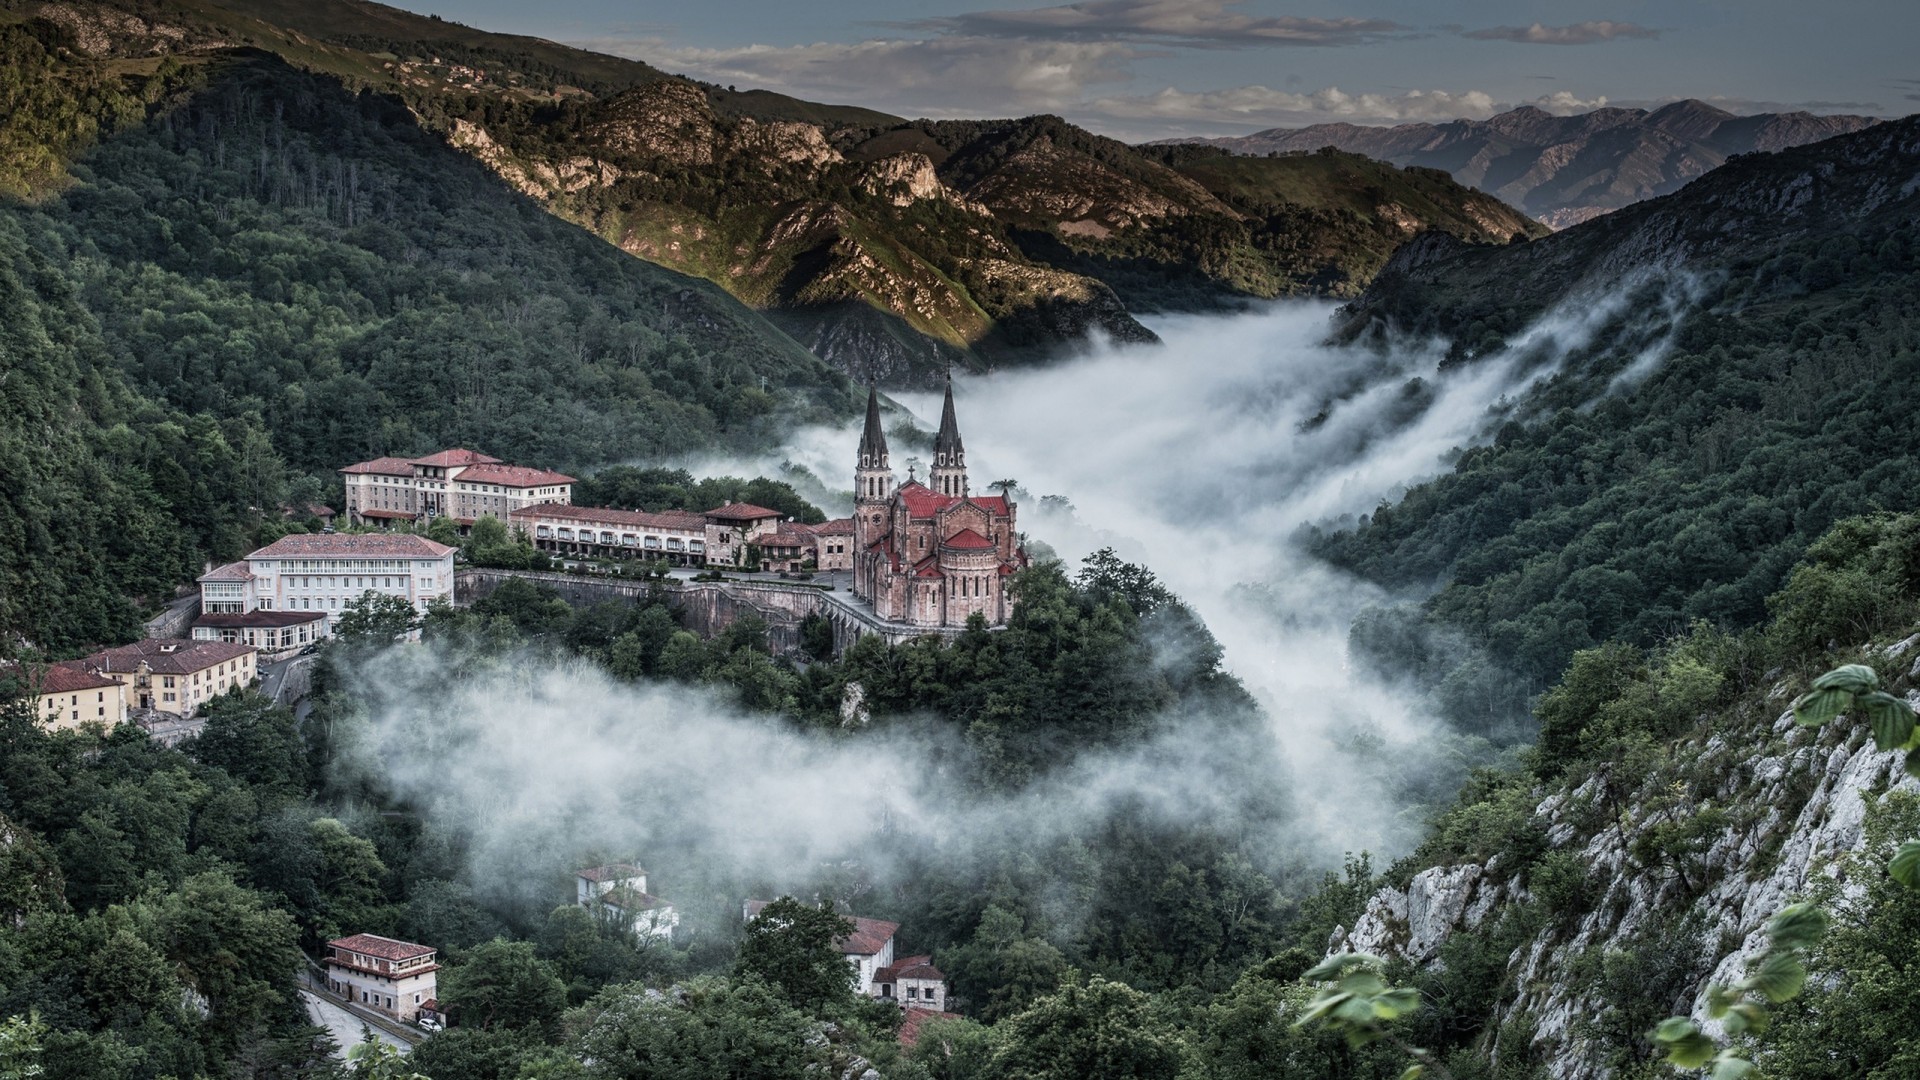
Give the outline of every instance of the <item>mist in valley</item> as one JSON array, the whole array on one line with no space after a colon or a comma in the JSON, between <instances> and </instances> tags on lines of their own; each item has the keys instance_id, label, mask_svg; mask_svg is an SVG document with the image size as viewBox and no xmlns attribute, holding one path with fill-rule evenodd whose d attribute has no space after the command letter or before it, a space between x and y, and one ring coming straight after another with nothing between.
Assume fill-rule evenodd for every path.
<instances>
[{"instance_id":1,"label":"mist in valley","mask_svg":"<svg viewBox=\"0 0 1920 1080\"><path fill-rule=\"evenodd\" d=\"M367 725L353 765L463 838L477 892L522 905L558 894L571 867L596 858L636 858L650 866L653 891L684 902L699 891L718 913L734 891L832 891L845 901L897 881L928 859L956 868L1003 855L1011 838L1033 851L1081 843L1117 812L1229 836L1263 874L1302 881L1362 850L1390 859L1417 843L1427 810L1498 747L1449 729L1424 693L1350 664L1347 631L1362 609L1416 598L1390 596L1314 558L1302 541L1306 528L1346 525L1446 467L1453 451L1483 439L1621 313L1618 301L1582 305L1544 319L1498 356L1448 366L1445 342L1403 341L1390 348L1326 346L1331 305L1286 302L1235 315L1158 318L1161 346L1090 345L1050 366L959 379L955 391L973 490L1015 480L1023 531L1072 566L1101 547L1146 567L1196 611L1224 648L1225 664L1261 706L1256 732L1208 715L1167 716L1145 743L1083 755L1016 794L984 794L962 783L962 738L930 718L900 718L872 730L822 735L744 711L712 689L620 683L585 661L526 655L477 667L431 648L392 651L373 665ZM777 460L688 462L700 472L771 475L798 466L832 489L847 482L858 428L799 430ZM939 415L937 395L895 395L922 423ZM1054 925L1071 925L1077 882L1063 882ZM898 440L892 460L902 482L917 451Z\"/></svg>"}]
</instances>

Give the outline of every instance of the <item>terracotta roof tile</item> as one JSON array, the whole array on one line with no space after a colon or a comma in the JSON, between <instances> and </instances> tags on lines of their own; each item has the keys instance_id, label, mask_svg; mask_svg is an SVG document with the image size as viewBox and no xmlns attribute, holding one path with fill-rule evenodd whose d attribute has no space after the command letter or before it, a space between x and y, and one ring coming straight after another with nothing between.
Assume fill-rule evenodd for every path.
<instances>
[{"instance_id":1,"label":"terracotta roof tile","mask_svg":"<svg viewBox=\"0 0 1920 1080\"><path fill-rule=\"evenodd\" d=\"M366 519L387 520L412 520L419 516L415 513L407 511L376 509L364 509L358 512L359 516Z\"/></svg>"},{"instance_id":2,"label":"terracotta roof tile","mask_svg":"<svg viewBox=\"0 0 1920 1080\"><path fill-rule=\"evenodd\" d=\"M575 478L556 472L523 466L488 462L474 465L464 470L455 478L457 483L471 482L492 483L510 487L523 488L564 485L576 482Z\"/></svg>"},{"instance_id":3,"label":"terracotta roof tile","mask_svg":"<svg viewBox=\"0 0 1920 1080\"><path fill-rule=\"evenodd\" d=\"M404 960L435 953L432 947L364 933L329 941L329 946L335 948L394 961Z\"/></svg>"},{"instance_id":4,"label":"terracotta roof tile","mask_svg":"<svg viewBox=\"0 0 1920 1080\"><path fill-rule=\"evenodd\" d=\"M960 531L942 541L942 546L963 550L990 550L996 547L995 543L969 527Z\"/></svg>"},{"instance_id":5,"label":"terracotta roof tile","mask_svg":"<svg viewBox=\"0 0 1920 1080\"><path fill-rule=\"evenodd\" d=\"M346 474L374 474L412 477L413 473L413 464L410 460L394 457L382 457L341 468L337 471Z\"/></svg>"},{"instance_id":6,"label":"terracotta roof tile","mask_svg":"<svg viewBox=\"0 0 1920 1080\"><path fill-rule=\"evenodd\" d=\"M945 982L946 976L932 964L930 955L918 955L902 959L876 972L873 979L874 983L894 983L903 978Z\"/></svg>"},{"instance_id":7,"label":"terracotta roof tile","mask_svg":"<svg viewBox=\"0 0 1920 1080\"><path fill-rule=\"evenodd\" d=\"M196 579L201 582L242 582L252 579L247 562L239 561L221 565Z\"/></svg>"},{"instance_id":8,"label":"terracotta roof tile","mask_svg":"<svg viewBox=\"0 0 1920 1080\"><path fill-rule=\"evenodd\" d=\"M1005 496L977 496L971 496L966 500L998 516L1006 516L1010 513Z\"/></svg>"},{"instance_id":9,"label":"terracotta roof tile","mask_svg":"<svg viewBox=\"0 0 1920 1080\"><path fill-rule=\"evenodd\" d=\"M860 917L852 917L855 927L853 933L836 939L835 944L843 954L850 955L870 956L879 953L898 931L899 923ZM745 907L748 920L755 919L770 902L761 900L750 900Z\"/></svg>"},{"instance_id":10,"label":"terracotta roof tile","mask_svg":"<svg viewBox=\"0 0 1920 1080\"><path fill-rule=\"evenodd\" d=\"M776 518L784 516L780 511L745 503L732 503L706 512L706 518L727 521L755 521L771 517Z\"/></svg>"},{"instance_id":11,"label":"terracotta roof tile","mask_svg":"<svg viewBox=\"0 0 1920 1080\"><path fill-rule=\"evenodd\" d=\"M896 490L897 497L907 506L910 516L918 518L932 518L937 511L959 502L957 498L937 493L917 481L912 481Z\"/></svg>"},{"instance_id":12,"label":"terracotta roof tile","mask_svg":"<svg viewBox=\"0 0 1920 1080\"><path fill-rule=\"evenodd\" d=\"M27 682L34 695L45 695L103 689L118 686L118 681L86 669L81 663L69 661L50 665L36 674L29 670L23 671L18 663L0 665L0 676L13 676Z\"/></svg>"},{"instance_id":13,"label":"terracotta roof tile","mask_svg":"<svg viewBox=\"0 0 1920 1080\"><path fill-rule=\"evenodd\" d=\"M258 652L254 647L234 643L169 639L148 639L128 645L102 651L87 657L79 662L87 667L111 674L135 672L143 660L155 674L189 674Z\"/></svg>"},{"instance_id":14,"label":"terracotta roof tile","mask_svg":"<svg viewBox=\"0 0 1920 1080\"><path fill-rule=\"evenodd\" d=\"M851 535L854 531L854 521L850 518L842 518L829 521L811 528L817 536L830 536Z\"/></svg>"},{"instance_id":15,"label":"terracotta roof tile","mask_svg":"<svg viewBox=\"0 0 1920 1080\"><path fill-rule=\"evenodd\" d=\"M344 534L290 534L248 555L249 560L305 556L330 556L363 557L396 556L418 558L438 558L452 552L453 548L416 534L390 533Z\"/></svg>"},{"instance_id":16,"label":"terracotta roof tile","mask_svg":"<svg viewBox=\"0 0 1920 1080\"><path fill-rule=\"evenodd\" d=\"M196 627L223 628L277 628L322 620L326 618L327 613L323 611L267 611L258 610L247 613L213 613L200 615L192 625Z\"/></svg>"},{"instance_id":17,"label":"terracotta roof tile","mask_svg":"<svg viewBox=\"0 0 1920 1080\"><path fill-rule=\"evenodd\" d=\"M413 459L408 463L431 467L456 467L498 463L500 459L462 448L447 449L420 459Z\"/></svg>"}]
</instances>

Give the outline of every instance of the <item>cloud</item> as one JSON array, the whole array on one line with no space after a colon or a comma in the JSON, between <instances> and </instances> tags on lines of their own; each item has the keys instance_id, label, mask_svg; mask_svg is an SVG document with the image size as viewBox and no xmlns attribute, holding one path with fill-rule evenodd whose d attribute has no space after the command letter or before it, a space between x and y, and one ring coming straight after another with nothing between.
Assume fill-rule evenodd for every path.
<instances>
[{"instance_id":1,"label":"cloud","mask_svg":"<svg viewBox=\"0 0 1920 1080\"><path fill-rule=\"evenodd\" d=\"M952 35L923 39L876 39L856 42L712 49L674 46L658 40L603 40L576 44L639 59L664 68L714 82L748 84L802 96L861 100L885 108L932 116L977 115L980 111L1025 112L1061 108L1079 100L1089 86L1124 83L1132 77L1129 62L1149 53L1132 44L1092 41L1022 41L991 37Z\"/></svg>"},{"instance_id":2,"label":"cloud","mask_svg":"<svg viewBox=\"0 0 1920 1080\"><path fill-rule=\"evenodd\" d=\"M916 21L905 25L948 33L1005 37L1166 43L1192 47L1296 46L1341 46L1367 43L1410 33L1410 28L1384 19L1346 17L1326 18L1288 16L1256 17L1236 11L1245 0L1089 0L1079 3L1026 10L990 10Z\"/></svg>"},{"instance_id":3,"label":"cloud","mask_svg":"<svg viewBox=\"0 0 1920 1080\"><path fill-rule=\"evenodd\" d=\"M1565 90L1523 102L1505 103L1482 91L1411 90L1396 94L1350 93L1333 86L1309 93L1297 93L1255 85L1204 92L1189 92L1170 87L1152 95L1102 98L1083 106L1089 112L1116 120L1248 124L1268 127L1333 122L1376 124L1446 121L1461 118L1482 119L1522 104L1529 104L1560 116L1606 106L1605 96L1585 99Z\"/></svg>"},{"instance_id":4,"label":"cloud","mask_svg":"<svg viewBox=\"0 0 1920 1080\"><path fill-rule=\"evenodd\" d=\"M1501 26L1462 32L1462 36L1472 39L1504 41L1527 44L1562 45L1587 45L1627 39L1658 39L1660 31L1633 23L1601 20L1582 22L1564 26L1549 26L1536 22L1528 26Z\"/></svg>"}]
</instances>

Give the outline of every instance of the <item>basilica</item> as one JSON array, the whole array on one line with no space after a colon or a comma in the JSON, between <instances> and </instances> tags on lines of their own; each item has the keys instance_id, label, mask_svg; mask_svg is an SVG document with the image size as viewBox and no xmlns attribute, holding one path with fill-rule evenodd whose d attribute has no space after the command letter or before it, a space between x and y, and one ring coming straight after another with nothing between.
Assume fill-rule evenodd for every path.
<instances>
[{"instance_id":1,"label":"basilica","mask_svg":"<svg viewBox=\"0 0 1920 1080\"><path fill-rule=\"evenodd\" d=\"M1013 607L1006 588L1009 577L1028 564L1016 530L1016 506L1007 494L984 496L971 493L949 379L929 476L925 484L912 476L896 489L876 392L870 391L864 433L859 447L855 479L853 591L884 620L924 627L963 627L976 612L991 626L1005 625Z\"/></svg>"}]
</instances>

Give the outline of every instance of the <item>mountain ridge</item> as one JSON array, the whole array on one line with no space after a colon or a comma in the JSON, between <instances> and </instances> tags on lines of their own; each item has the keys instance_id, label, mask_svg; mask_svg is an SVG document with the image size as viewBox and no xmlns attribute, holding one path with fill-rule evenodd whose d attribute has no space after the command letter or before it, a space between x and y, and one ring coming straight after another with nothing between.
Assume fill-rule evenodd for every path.
<instances>
[{"instance_id":1,"label":"mountain ridge","mask_svg":"<svg viewBox=\"0 0 1920 1080\"><path fill-rule=\"evenodd\" d=\"M1607 107L1562 117L1529 104L1488 118L1377 127L1340 123L1270 129L1244 136L1166 140L1171 143L1214 145L1240 154L1295 153L1331 146L1403 164L1445 169L1460 182L1495 195L1553 227L1563 228L1644 199L1671 192L1739 154L1783 149L1862 129L1882 121L1873 117L1798 112L1737 115L1697 99L1685 99L1653 109Z\"/></svg>"}]
</instances>

